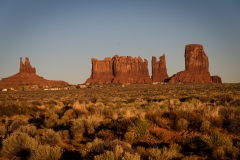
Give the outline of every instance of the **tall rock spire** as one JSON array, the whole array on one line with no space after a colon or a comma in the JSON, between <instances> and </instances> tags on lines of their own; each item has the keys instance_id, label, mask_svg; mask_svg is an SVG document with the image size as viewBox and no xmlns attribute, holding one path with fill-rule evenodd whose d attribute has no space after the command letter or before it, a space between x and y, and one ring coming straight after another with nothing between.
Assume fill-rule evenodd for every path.
<instances>
[{"instance_id":1,"label":"tall rock spire","mask_svg":"<svg viewBox=\"0 0 240 160\"><path fill-rule=\"evenodd\" d=\"M221 83L221 80L219 80L220 76L218 79L210 76L209 69L209 64L208 57L205 52L202 45L198 44L190 44L185 46L185 70L183 71L181 71L169 78L168 81L174 83L180 82L187 83Z\"/></svg>"},{"instance_id":2,"label":"tall rock spire","mask_svg":"<svg viewBox=\"0 0 240 160\"><path fill-rule=\"evenodd\" d=\"M25 63L22 62L22 57L20 57L20 72L23 72L36 74L36 70L34 66L33 68L30 63L30 61L28 57L25 58Z\"/></svg>"},{"instance_id":3,"label":"tall rock spire","mask_svg":"<svg viewBox=\"0 0 240 160\"><path fill-rule=\"evenodd\" d=\"M164 82L165 79L169 77L168 76L167 72L166 63L165 55L164 53L161 57L160 55L159 61L156 60L156 57L152 56L152 82Z\"/></svg>"}]
</instances>

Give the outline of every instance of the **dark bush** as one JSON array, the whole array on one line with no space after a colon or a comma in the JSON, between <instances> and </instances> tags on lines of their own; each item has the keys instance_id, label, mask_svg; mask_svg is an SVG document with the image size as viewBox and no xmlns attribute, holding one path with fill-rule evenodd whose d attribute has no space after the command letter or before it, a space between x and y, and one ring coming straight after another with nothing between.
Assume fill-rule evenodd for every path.
<instances>
[{"instance_id":1,"label":"dark bush","mask_svg":"<svg viewBox=\"0 0 240 160\"><path fill-rule=\"evenodd\" d=\"M48 100L50 101L45 102L45 104L50 105L57 105L57 102L53 100Z\"/></svg>"},{"instance_id":2,"label":"dark bush","mask_svg":"<svg viewBox=\"0 0 240 160\"><path fill-rule=\"evenodd\" d=\"M228 130L233 133L239 135L240 135L240 118L235 119L229 120L228 125Z\"/></svg>"},{"instance_id":3,"label":"dark bush","mask_svg":"<svg viewBox=\"0 0 240 160\"><path fill-rule=\"evenodd\" d=\"M4 105L0 106L0 115L1 117L6 116L11 117L9 116L20 115L29 115L33 113L37 113L35 112L40 111L42 110L36 107L31 107L23 105L7 104L8 105Z\"/></svg>"},{"instance_id":4,"label":"dark bush","mask_svg":"<svg viewBox=\"0 0 240 160\"><path fill-rule=\"evenodd\" d=\"M195 152L200 151L204 148L206 147L200 136L193 136L195 137L187 138L184 140L180 142L180 144L182 147L183 152Z\"/></svg>"},{"instance_id":5,"label":"dark bush","mask_svg":"<svg viewBox=\"0 0 240 160\"><path fill-rule=\"evenodd\" d=\"M223 124L223 120L222 117L210 117L209 120L211 122L212 126L219 127L217 128L222 128Z\"/></svg>"},{"instance_id":6,"label":"dark bush","mask_svg":"<svg viewBox=\"0 0 240 160\"><path fill-rule=\"evenodd\" d=\"M223 105L223 107L226 103L230 103L233 99L230 95L222 94L220 95L215 96L215 98L217 102L218 105Z\"/></svg>"},{"instance_id":7,"label":"dark bush","mask_svg":"<svg viewBox=\"0 0 240 160\"><path fill-rule=\"evenodd\" d=\"M41 106L41 103L38 101L34 101L30 103L34 106Z\"/></svg>"},{"instance_id":8,"label":"dark bush","mask_svg":"<svg viewBox=\"0 0 240 160\"><path fill-rule=\"evenodd\" d=\"M230 102L230 106L239 107L240 107L240 99L236 99Z\"/></svg>"}]
</instances>

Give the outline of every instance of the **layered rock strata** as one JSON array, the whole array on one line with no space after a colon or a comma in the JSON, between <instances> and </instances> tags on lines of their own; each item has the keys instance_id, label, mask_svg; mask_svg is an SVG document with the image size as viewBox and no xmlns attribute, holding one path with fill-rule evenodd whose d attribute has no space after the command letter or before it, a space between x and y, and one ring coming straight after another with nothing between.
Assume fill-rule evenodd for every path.
<instances>
[{"instance_id":1,"label":"layered rock strata","mask_svg":"<svg viewBox=\"0 0 240 160\"><path fill-rule=\"evenodd\" d=\"M156 57L152 56L152 80L153 84L155 82L164 82L164 80L168 78L167 70L166 66L166 62L165 55L164 53L161 57L160 55L159 61L156 60Z\"/></svg>"},{"instance_id":2,"label":"layered rock strata","mask_svg":"<svg viewBox=\"0 0 240 160\"><path fill-rule=\"evenodd\" d=\"M63 86L68 85L68 83L63 81L49 80L47 80L40 76L36 74L36 69L33 67L31 65L28 57L25 58L25 63L22 62L22 58L20 58L20 68L18 73L12 76L6 78L2 78L2 79L0 82L0 86L3 87L10 87L28 85L42 85L59 86Z\"/></svg>"}]
</instances>

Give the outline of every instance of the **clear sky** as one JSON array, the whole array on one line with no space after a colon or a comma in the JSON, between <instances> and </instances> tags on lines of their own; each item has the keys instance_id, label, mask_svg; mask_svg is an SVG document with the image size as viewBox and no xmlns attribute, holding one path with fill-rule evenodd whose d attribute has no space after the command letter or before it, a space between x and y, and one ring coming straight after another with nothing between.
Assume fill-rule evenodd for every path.
<instances>
[{"instance_id":1,"label":"clear sky","mask_svg":"<svg viewBox=\"0 0 240 160\"><path fill-rule=\"evenodd\" d=\"M0 0L0 78L4 78L12 75L19 71L19 57L29 57L32 66L36 68L37 74L49 80L63 80L72 84L84 83L86 79L90 77L91 71L91 58L95 57L101 61L105 57L112 57L117 54L121 56L131 56L135 57L140 56L144 59L147 59L149 64L149 73L151 77L151 56L159 57L165 52L166 58L168 75L171 76L177 72L185 69L184 55L185 45L193 43L202 44L209 59L210 64L209 68L211 75L219 75L224 83L240 83L240 0L167 0L163 1L159 0L50 0Z\"/></svg>"}]
</instances>

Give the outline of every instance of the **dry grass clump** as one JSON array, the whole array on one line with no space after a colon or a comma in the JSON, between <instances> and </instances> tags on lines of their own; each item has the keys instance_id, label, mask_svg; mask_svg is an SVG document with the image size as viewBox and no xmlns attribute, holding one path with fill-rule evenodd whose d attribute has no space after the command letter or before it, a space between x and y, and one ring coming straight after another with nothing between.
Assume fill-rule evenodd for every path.
<instances>
[{"instance_id":1,"label":"dry grass clump","mask_svg":"<svg viewBox=\"0 0 240 160\"><path fill-rule=\"evenodd\" d=\"M135 138L141 139L149 132L150 124L148 120L144 119L138 119L140 120L136 121L134 125L130 128L128 129L133 132L135 133L133 134L137 137Z\"/></svg>"},{"instance_id":2,"label":"dry grass clump","mask_svg":"<svg viewBox=\"0 0 240 160\"><path fill-rule=\"evenodd\" d=\"M183 118L182 118L178 120L177 121L176 126L175 127L177 131L182 131L187 129L188 127L189 122Z\"/></svg>"},{"instance_id":3,"label":"dry grass clump","mask_svg":"<svg viewBox=\"0 0 240 160\"><path fill-rule=\"evenodd\" d=\"M30 157L30 160L58 160L61 158L62 153L62 149L60 147L56 146L42 145L38 145L37 149L33 150Z\"/></svg>"},{"instance_id":4,"label":"dry grass clump","mask_svg":"<svg viewBox=\"0 0 240 160\"><path fill-rule=\"evenodd\" d=\"M170 159L177 158L181 155L179 153L181 149L181 148L178 144L172 143L174 144L170 144L169 148L165 147L165 146L162 148L161 149L157 148L150 148L145 151L148 153L149 160L154 160L156 159L161 160L165 160Z\"/></svg>"},{"instance_id":5,"label":"dry grass clump","mask_svg":"<svg viewBox=\"0 0 240 160\"><path fill-rule=\"evenodd\" d=\"M200 127L200 131L205 132L211 131L210 130L211 122L210 122L207 120L206 120L202 122Z\"/></svg>"},{"instance_id":6,"label":"dry grass clump","mask_svg":"<svg viewBox=\"0 0 240 160\"><path fill-rule=\"evenodd\" d=\"M17 157L21 157L25 158L30 157L32 151L36 149L38 145L38 143L35 139L30 137L28 134L20 132L13 132L10 136L3 140L2 145L1 154L5 156L10 158L15 156Z\"/></svg>"},{"instance_id":7,"label":"dry grass clump","mask_svg":"<svg viewBox=\"0 0 240 160\"><path fill-rule=\"evenodd\" d=\"M15 119L15 121L14 119L8 128L8 132L13 132L19 128L20 127L24 125L27 125L29 123L25 120L21 119Z\"/></svg>"},{"instance_id":8,"label":"dry grass clump","mask_svg":"<svg viewBox=\"0 0 240 160\"><path fill-rule=\"evenodd\" d=\"M37 128L36 130L36 126L28 124L27 125L23 125L19 127L16 131L28 134L30 137L35 137L38 133Z\"/></svg>"},{"instance_id":9,"label":"dry grass clump","mask_svg":"<svg viewBox=\"0 0 240 160\"><path fill-rule=\"evenodd\" d=\"M41 141L41 144L47 144L51 146L56 146L60 144L61 142L61 135L59 133L54 131L55 130L50 129L46 129L42 131L36 138L40 143Z\"/></svg>"},{"instance_id":10,"label":"dry grass clump","mask_svg":"<svg viewBox=\"0 0 240 160\"><path fill-rule=\"evenodd\" d=\"M137 153L133 154L130 153L125 151L125 153L123 149L120 145L119 145L115 146L115 147L113 151L107 151L104 153L103 154L94 156L94 160L101 160L106 159L117 160L121 159L128 160L140 160L140 156Z\"/></svg>"},{"instance_id":11,"label":"dry grass clump","mask_svg":"<svg viewBox=\"0 0 240 160\"><path fill-rule=\"evenodd\" d=\"M92 134L96 131L95 130L100 124L103 120L103 116L99 115L90 115L92 116L77 118L79 119L74 120L73 123L71 127L71 133L72 135L75 139L80 138L81 138L84 133L91 134Z\"/></svg>"}]
</instances>

